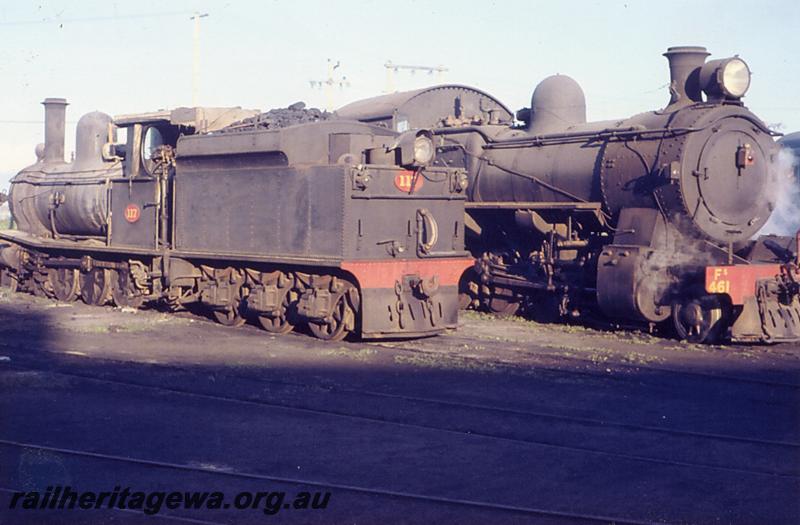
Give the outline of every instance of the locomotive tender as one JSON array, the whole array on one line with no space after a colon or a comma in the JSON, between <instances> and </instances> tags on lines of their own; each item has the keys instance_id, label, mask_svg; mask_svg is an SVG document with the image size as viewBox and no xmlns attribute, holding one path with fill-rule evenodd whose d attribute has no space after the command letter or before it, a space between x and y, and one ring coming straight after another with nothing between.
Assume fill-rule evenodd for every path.
<instances>
[{"instance_id":1,"label":"locomotive tender","mask_svg":"<svg viewBox=\"0 0 800 525\"><path fill-rule=\"evenodd\" d=\"M775 134L740 101L750 86L750 69L740 57L708 61L705 47L672 47L664 54L669 61L671 98L665 108L614 121L587 122L584 91L568 76L554 75L541 82L533 93L531 106L514 115L492 96L464 86L446 85L359 101L339 109L339 116L396 129L428 128L438 139L437 165L464 168L468 171L467 246L477 263L462 281L463 305L483 306L496 313L512 314L524 303L539 311L549 302L561 316L577 317L596 306L609 319L655 326L671 320L680 337L701 343L727 338L739 341L795 341L800 339L800 307L795 239L752 239L767 221L775 205Z\"/></svg>"},{"instance_id":2,"label":"locomotive tender","mask_svg":"<svg viewBox=\"0 0 800 525\"><path fill-rule=\"evenodd\" d=\"M80 296L87 304L135 307L157 300L172 308L195 303L206 305L221 324L236 326L252 316L269 332L284 333L303 322L320 339L337 340L351 333L370 338L425 336L457 325L459 277L472 262L464 248L464 207L467 179L464 169L432 167L435 151L430 133L421 130L403 133L355 121L321 119L279 126L258 112L232 108L190 108L116 117L93 111L78 121L74 161L64 162L65 99L45 99L45 143L36 147L37 162L13 177L9 200L17 230L0 231L1 284L69 302ZM125 129L125 143L115 141L119 129Z\"/></svg>"}]
</instances>

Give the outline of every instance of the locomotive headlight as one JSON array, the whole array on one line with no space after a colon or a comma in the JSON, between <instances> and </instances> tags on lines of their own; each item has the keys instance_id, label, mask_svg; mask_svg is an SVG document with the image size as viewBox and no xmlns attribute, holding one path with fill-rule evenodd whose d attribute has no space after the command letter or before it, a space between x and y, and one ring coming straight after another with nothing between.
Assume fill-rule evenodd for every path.
<instances>
[{"instance_id":1,"label":"locomotive headlight","mask_svg":"<svg viewBox=\"0 0 800 525\"><path fill-rule=\"evenodd\" d=\"M739 99L745 95L750 85L751 73L746 63L739 56L730 58L711 61L703 65L700 72L700 83L710 100L724 98Z\"/></svg>"},{"instance_id":2,"label":"locomotive headlight","mask_svg":"<svg viewBox=\"0 0 800 525\"><path fill-rule=\"evenodd\" d=\"M748 89L750 84L751 73L746 63L742 60L738 58L734 58L729 60L723 65L721 73L721 87L729 96L737 98L744 96Z\"/></svg>"},{"instance_id":3,"label":"locomotive headlight","mask_svg":"<svg viewBox=\"0 0 800 525\"><path fill-rule=\"evenodd\" d=\"M413 149L414 147L414 161L420 165L427 165L433 160L434 152L434 147L432 138L424 133L418 135L414 140Z\"/></svg>"},{"instance_id":4,"label":"locomotive headlight","mask_svg":"<svg viewBox=\"0 0 800 525\"><path fill-rule=\"evenodd\" d=\"M407 131L398 136L394 142L388 149L396 152L398 165L408 168L417 168L429 165L433 162L435 155L435 148L433 140L433 134L429 131L424 129Z\"/></svg>"}]
</instances>

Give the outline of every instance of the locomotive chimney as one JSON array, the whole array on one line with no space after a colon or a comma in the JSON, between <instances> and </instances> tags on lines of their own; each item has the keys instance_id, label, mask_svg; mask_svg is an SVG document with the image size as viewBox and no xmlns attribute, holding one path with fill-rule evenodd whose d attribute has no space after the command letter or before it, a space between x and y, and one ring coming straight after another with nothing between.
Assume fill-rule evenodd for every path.
<instances>
[{"instance_id":1,"label":"locomotive chimney","mask_svg":"<svg viewBox=\"0 0 800 525\"><path fill-rule=\"evenodd\" d=\"M67 102L65 98L46 98L42 103L45 107L45 141L43 162L48 163L64 163L65 138L65 117Z\"/></svg>"},{"instance_id":2,"label":"locomotive chimney","mask_svg":"<svg viewBox=\"0 0 800 525\"><path fill-rule=\"evenodd\" d=\"M700 69L709 55L705 47L697 46L682 46L678 47L670 47L664 55L669 60L670 76L670 88L671 98L668 106L681 105L687 105L697 102L702 102L701 90L699 78Z\"/></svg>"}]
</instances>

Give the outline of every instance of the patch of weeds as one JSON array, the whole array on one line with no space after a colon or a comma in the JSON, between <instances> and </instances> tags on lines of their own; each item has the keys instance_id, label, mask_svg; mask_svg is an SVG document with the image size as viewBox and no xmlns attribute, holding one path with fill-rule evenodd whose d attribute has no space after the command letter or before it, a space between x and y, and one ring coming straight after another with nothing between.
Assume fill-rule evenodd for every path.
<instances>
[{"instance_id":1,"label":"patch of weeds","mask_svg":"<svg viewBox=\"0 0 800 525\"><path fill-rule=\"evenodd\" d=\"M71 324L67 326L68 329L74 332L90 334L121 333L142 332L151 330L152 326L147 323L128 323L126 324Z\"/></svg>"},{"instance_id":2,"label":"patch of weeds","mask_svg":"<svg viewBox=\"0 0 800 525\"><path fill-rule=\"evenodd\" d=\"M642 353L638 352L629 352L622 357L622 361L628 363L644 365L656 363L664 363L665 359L661 357Z\"/></svg>"},{"instance_id":3,"label":"patch of weeds","mask_svg":"<svg viewBox=\"0 0 800 525\"><path fill-rule=\"evenodd\" d=\"M541 347L562 351L563 354L565 351L570 353L570 355L585 355L586 353L609 354L613 354L610 350L606 348L571 344L555 343L535 343Z\"/></svg>"},{"instance_id":4,"label":"patch of weeds","mask_svg":"<svg viewBox=\"0 0 800 525\"><path fill-rule=\"evenodd\" d=\"M422 354L409 356L403 355L398 355L394 357L394 362L398 364L405 364L418 367L473 371L486 372L499 372L500 368L496 364L477 361L473 359L467 359L462 357L442 355Z\"/></svg>"},{"instance_id":5,"label":"patch of weeds","mask_svg":"<svg viewBox=\"0 0 800 525\"><path fill-rule=\"evenodd\" d=\"M335 357L344 357L352 360L364 362L369 360L371 356L375 355L378 352L374 349L366 347L354 350L344 347L340 347L335 349L329 349L322 352L322 356Z\"/></svg>"},{"instance_id":6,"label":"patch of weeds","mask_svg":"<svg viewBox=\"0 0 800 525\"><path fill-rule=\"evenodd\" d=\"M69 325L68 329L75 332L92 334L109 333L109 326L105 325Z\"/></svg>"},{"instance_id":7,"label":"patch of weeds","mask_svg":"<svg viewBox=\"0 0 800 525\"><path fill-rule=\"evenodd\" d=\"M609 351L603 350L595 351L591 352L588 357L590 361L594 364L602 364L606 363L610 360L613 355L613 353Z\"/></svg>"},{"instance_id":8,"label":"patch of weeds","mask_svg":"<svg viewBox=\"0 0 800 525\"><path fill-rule=\"evenodd\" d=\"M711 348L704 345L698 345L690 343L684 341L678 344L665 347L665 350L669 350L683 352L695 352L708 353Z\"/></svg>"}]
</instances>

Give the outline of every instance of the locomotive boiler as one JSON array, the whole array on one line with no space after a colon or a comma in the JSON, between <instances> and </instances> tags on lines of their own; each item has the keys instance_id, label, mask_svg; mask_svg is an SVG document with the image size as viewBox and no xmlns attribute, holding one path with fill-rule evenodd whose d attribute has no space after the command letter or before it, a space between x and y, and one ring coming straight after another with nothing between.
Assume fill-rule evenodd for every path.
<instances>
[{"instance_id":1,"label":"locomotive boiler","mask_svg":"<svg viewBox=\"0 0 800 525\"><path fill-rule=\"evenodd\" d=\"M438 139L438 164L465 168L469 175L467 214L468 247L477 262L462 282L462 301L500 313L514 313L523 303L538 311L549 307L562 316L577 317L597 308L610 320L658 326L671 319L681 338L710 342L727 336L735 340L787 341L800 339L800 305L797 294L794 239L751 240L769 219L776 202L775 166L778 149L769 128L741 103L751 81L748 65L739 56L709 61L705 47L672 47L665 53L670 69L670 99L665 108L611 121L587 122L584 92L574 80L561 74L544 79L534 90L530 106L513 115L504 105L486 93L461 86L443 86L379 97L345 106L337 112L343 117L399 128L430 128Z\"/></svg>"},{"instance_id":2,"label":"locomotive boiler","mask_svg":"<svg viewBox=\"0 0 800 525\"><path fill-rule=\"evenodd\" d=\"M251 318L269 332L285 333L302 324L320 339L337 340L351 334L372 338L433 335L457 324L459 277L471 261L464 249L464 207L467 178L464 169L432 166L435 154L432 135L420 129L403 133L360 122L335 119L298 105L266 113L235 108L189 108L115 117L98 112L86 114L78 122L74 160L64 162L65 99L46 99L45 106L45 143L36 148L37 162L21 171L12 181L9 201L17 230L0 231L1 284L60 300L133 307L157 301L170 308L202 304L222 324L236 326ZM116 140L121 129L126 139Z\"/></svg>"}]
</instances>

